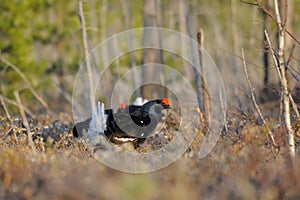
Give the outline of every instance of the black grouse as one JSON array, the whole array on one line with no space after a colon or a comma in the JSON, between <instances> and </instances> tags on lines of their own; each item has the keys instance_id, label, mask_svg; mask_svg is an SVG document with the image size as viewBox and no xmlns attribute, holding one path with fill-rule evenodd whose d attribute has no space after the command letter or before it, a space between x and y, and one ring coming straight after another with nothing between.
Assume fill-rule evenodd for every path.
<instances>
[{"instance_id":1,"label":"black grouse","mask_svg":"<svg viewBox=\"0 0 300 200\"><path fill-rule=\"evenodd\" d=\"M139 144L144 142L146 138L152 134L161 120L162 116L162 110L170 108L169 102L167 98L160 99L154 100L148 102L141 106L133 105L120 104L118 110L115 114L112 109L108 109L104 111L106 117L106 129L104 133L109 140L114 143L118 144L126 142L133 142L135 146ZM82 135L83 128L87 130L92 119L92 117L82 122L76 124L73 129L73 133L75 137L83 136Z\"/></svg>"}]
</instances>

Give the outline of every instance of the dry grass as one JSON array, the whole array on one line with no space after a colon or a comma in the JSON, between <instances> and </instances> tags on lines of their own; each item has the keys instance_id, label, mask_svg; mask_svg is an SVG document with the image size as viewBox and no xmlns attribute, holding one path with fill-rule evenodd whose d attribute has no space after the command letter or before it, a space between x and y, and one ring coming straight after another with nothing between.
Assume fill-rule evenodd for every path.
<instances>
[{"instance_id":1,"label":"dry grass","mask_svg":"<svg viewBox=\"0 0 300 200\"><path fill-rule=\"evenodd\" d=\"M26 142L26 132L15 119L14 125L5 118L0 118L0 144L1 148L0 165L0 199L200 199L300 199L300 171L299 166L300 160L298 155L291 163L288 157L287 147L285 141L284 131L281 127L271 129L275 134L275 138L281 148L278 152L272 148L267 138L267 130L248 119L241 119L230 115L228 126L228 134L222 136L213 150L206 158L200 160L197 155L203 136L197 136L190 150L174 163L163 169L152 173L135 175L119 172L109 168L100 163L89 154L81 140L76 140L70 135L72 126L69 120L60 122L49 119L32 123L34 140L38 154L33 156ZM43 142L35 134L46 127L50 128L49 137Z\"/></svg>"}]
</instances>

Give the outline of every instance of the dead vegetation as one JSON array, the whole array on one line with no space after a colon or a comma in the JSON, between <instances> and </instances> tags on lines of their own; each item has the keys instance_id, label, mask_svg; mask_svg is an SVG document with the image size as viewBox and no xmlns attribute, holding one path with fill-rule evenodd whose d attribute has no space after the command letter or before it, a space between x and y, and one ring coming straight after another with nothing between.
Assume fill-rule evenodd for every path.
<instances>
[{"instance_id":1,"label":"dead vegetation","mask_svg":"<svg viewBox=\"0 0 300 200\"><path fill-rule=\"evenodd\" d=\"M189 150L177 161L164 169L148 174L133 175L120 172L107 167L96 160L88 150L84 142L80 139L75 139L71 133L73 122L61 116L61 121L48 119L28 120L37 154L33 154L27 140L27 131L24 126L21 118L13 118L9 120L2 116L0 120L0 144L1 148L0 165L0 195L1 199L121 199L141 198L146 199L193 199L205 198L222 199L242 199L246 198L257 199L299 199L300 179L298 166L300 162L299 155L291 161L289 156L288 141L285 128L279 125L276 120L267 118L266 122L274 135L275 140L279 148L274 148L268 134L266 127L251 117L246 117L238 112L227 113L227 132L224 131L217 144L209 155L203 159L199 159L197 154L203 139L203 134L198 134ZM296 136L296 153L299 152L300 139ZM295 121L293 128L299 130L299 121ZM153 142L148 145L157 145Z\"/></svg>"}]
</instances>

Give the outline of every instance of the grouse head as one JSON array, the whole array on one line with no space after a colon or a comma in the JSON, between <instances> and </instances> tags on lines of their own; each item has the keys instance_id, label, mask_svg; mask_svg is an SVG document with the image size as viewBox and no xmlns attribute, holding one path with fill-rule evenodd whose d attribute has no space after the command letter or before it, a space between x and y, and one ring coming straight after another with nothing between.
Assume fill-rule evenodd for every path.
<instances>
[{"instance_id":1,"label":"grouse head","mask_svg":"<svg viewBox=\"0 0 300 200\"><path fill-rule=\"evenodd\" d=\"M171 108L170 107L168 99L164 98L161 99L153 100L146 103L141 107L140 118L139 118L142 122L143 120L144 125L148 125L152 120L157 121L153 123L158 123L159 120L160 121L162 114L162 110L167 109Z\"/></svg>"},{"instance_id":2,"label":"grouse head","mask_svg":"<svg viewBox=\"0 0 300 200\"><path fill-rule=\"evenodd\" d=\"M158 117L160 118L162 110L167 109L171 108L170 107L170 103L169 105L168 99L164 98L163 99L159 99L155 100L152 102L151 101L146 104L144 104L144 114L157 116ZM150 105L147 105L148 104Z\"/></svg>"}]
</instances>

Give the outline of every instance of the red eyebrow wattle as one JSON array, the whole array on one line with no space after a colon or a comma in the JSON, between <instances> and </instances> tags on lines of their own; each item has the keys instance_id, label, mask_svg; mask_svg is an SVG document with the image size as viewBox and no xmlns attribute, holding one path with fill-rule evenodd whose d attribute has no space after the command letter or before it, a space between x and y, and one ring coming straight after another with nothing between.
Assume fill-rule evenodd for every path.
<instances>
[{"instance_id":1,"label":"red eyebrow wattle","mask_svg":"<svg viewBox=\"0 0 300 200\"><path fill-rule=\"evenodd\" d=\"M122 103L120 104L119 105L120 110L121 109L125 109L126 108L126 104Z\"/></svg>"},{"instance_id":2,"label":"red eyebrow wattle","mask_svg":"<svg viewBox=\"0 0 300 200\"><path fill-rule=\"evenodd\" d=\"M165 105L169 105L169 102L167 98L162 98L162 103Z\"/></svg>"}]
</instances>

